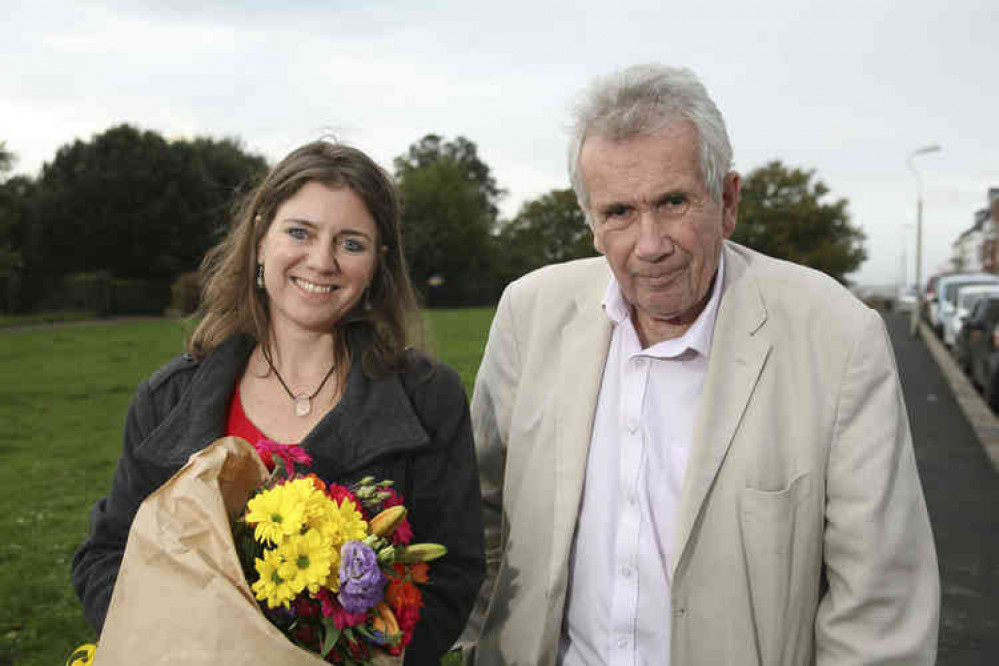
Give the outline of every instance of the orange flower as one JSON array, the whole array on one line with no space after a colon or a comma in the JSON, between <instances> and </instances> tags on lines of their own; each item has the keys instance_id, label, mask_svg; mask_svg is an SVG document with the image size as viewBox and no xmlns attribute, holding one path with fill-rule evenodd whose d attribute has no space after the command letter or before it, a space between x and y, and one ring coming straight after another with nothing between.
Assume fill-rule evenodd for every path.
<instances>
[{"instance_id":1,"label":"orange flower","mask_svg":"<svg viewBox=\"0 0 999 666\"><path fill-rule=\"evenodd\" d=\"M428 573L429 571L429 565L425 561L411 565L409 568L409 573L411 580L417 583L427 583L429 579Z\"/></svg>"},{"instance_id":2,"label":"orange flower","mask_svg":"<svg viewBox=\"0 0 999 666\"><path fill-rule=\"evenodd\" d=\"M311 479L316 488L328 496L329 492L326 484L313 472L306 475L306 478Z\"/></svg>"},{"instance_id":3,"label":"orange flower","mask_svg":"<svg viewBox=\"0 0 999 666\"><path fill-rule=\"evenodd\" d=\"M413 583L401 580L392 580L386 590L386 598L393 608L402 608L408 606L412 606L417 607L422 606L422 595Z\"/></svg>"}]
</instances>

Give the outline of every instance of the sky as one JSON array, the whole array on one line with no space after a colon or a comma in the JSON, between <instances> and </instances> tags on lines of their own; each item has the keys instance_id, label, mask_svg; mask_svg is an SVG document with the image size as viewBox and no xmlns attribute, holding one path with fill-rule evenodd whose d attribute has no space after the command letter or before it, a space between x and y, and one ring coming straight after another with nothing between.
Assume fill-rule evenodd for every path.
<instances>
[{"instance_id":1,"label":"sky","mask_svg":"<svg viewBox=\"0 0 999 666\"><path fill-rule=\"evenodd\" d=\"M686 2L521 1L498 2L409 0L245 2L37 0L7 4L0 26L0 137L18 157L14 172L35 175L64 145L126 122L170 137L235 137L273 163L300 144L331 134L364 150L385 167L427 133L471 139L506 193L500 212L510 219L527 200L568 184L565 160L571 104L593 78L635 63L657 62L690 68L699 75L725 117L735 152L735 168L745 173L776 158L790 166L811 169L831 190L830 199L847 198L852 222L866 232L868 259L850 279L860 284L889 284L914 279L918 180L906 163L913 151L935 143L942 150L913 160L923 184L923 277L946 262L954 239L972 225L975 211L986 206L989 187L999 187L999 6L995 0L877 0L810 3L794 0Z\"/></svg>"}]
</instances>

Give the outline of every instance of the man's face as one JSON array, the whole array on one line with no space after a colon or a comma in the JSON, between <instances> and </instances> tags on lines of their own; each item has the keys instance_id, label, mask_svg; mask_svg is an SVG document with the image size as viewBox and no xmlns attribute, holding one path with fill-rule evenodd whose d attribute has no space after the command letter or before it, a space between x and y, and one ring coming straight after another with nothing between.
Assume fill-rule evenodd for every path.
<instances>
[{"instance_id":1,"label":"man's face","mask_svg":"<svg viewBox=\"0 0 999 666\"><path fill-rule=\"evenodd\" d=\"M621 288L622 296L632 305L635 324L645 345L683 334L704 307L720 257L722 242L735 227L740 183L739 175L733 172L725 177L722 202L716 202L703 184L697 154L696 128L688 121L677 121L654 134L616 141L598 135L586 139L579 159L588 195L596 249L606 257Z\"/></svg>"}]
</instances>

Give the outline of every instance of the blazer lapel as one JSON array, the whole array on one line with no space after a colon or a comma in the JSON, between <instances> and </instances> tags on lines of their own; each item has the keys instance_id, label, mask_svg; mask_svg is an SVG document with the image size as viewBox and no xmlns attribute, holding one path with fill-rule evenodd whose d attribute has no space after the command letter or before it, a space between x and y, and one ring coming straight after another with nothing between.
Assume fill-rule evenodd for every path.
<instances>
[{"instance_id":1,"label":"blazer lapel","mask_svg":"<svg viewBox=\"0 0 999 666\"><path fill-rule=\"evenodd\" d=\"M611 336L611 325L601 306L601 300L609 278L609 271L602 271L599 278L575 300L576 314L563 329L558 362L560 366L555 429L556 441L553 528L552 538L553 550L551 580L554 584L567 557L577 517L584 480L593 422Z\"/></svg>"},{"instance_id":2,"label":"blazer lapel","mask_svg":"<svg viewBox=\"0 0 999 666\"><path fill-rule=\"evenodd\" d=\"M691 452L682 488L680 503L676 518L676 537L673 561L669 564L671 581L682 558L698 515L724 459L762 371L772 344L757 333L766 321L766 312L762 295L748 272L747 262L741 255L726 247L724 288L711 344L709 363L693 435Z\"/></svg>"}]
</instances>

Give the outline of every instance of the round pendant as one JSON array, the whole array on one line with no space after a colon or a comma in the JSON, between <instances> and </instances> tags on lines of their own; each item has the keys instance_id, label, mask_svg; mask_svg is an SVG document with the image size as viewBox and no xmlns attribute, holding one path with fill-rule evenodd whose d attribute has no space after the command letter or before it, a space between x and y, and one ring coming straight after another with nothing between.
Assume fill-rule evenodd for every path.
<instances>
[{"instance_id":1,"label":"round pendant","mask_svg":"<svg viewBox=\"0 0 999 666\"><path fill-rule=\"evenodd\" d=\"M297 416L303 417L309 414L311 410L311 401L309 396L305 394L300 394L295 399L295 412Z\"/></svg>"}]
</instances>

